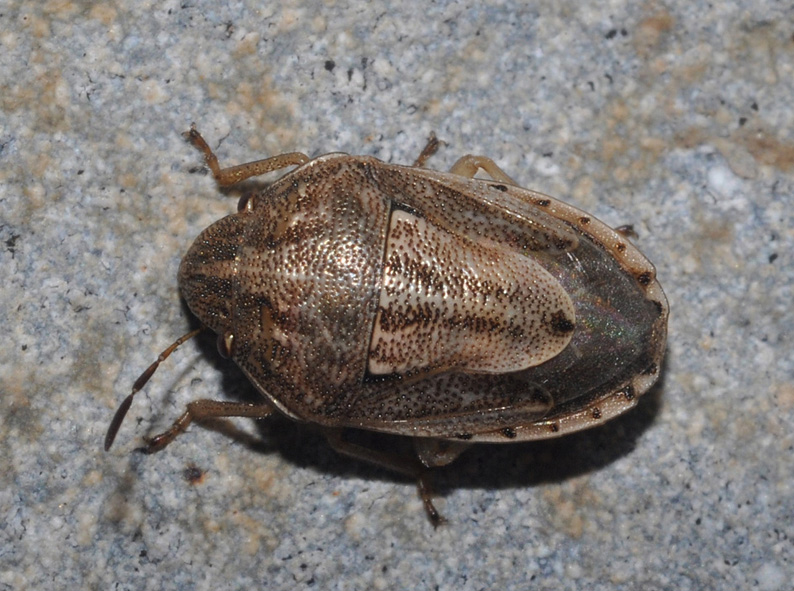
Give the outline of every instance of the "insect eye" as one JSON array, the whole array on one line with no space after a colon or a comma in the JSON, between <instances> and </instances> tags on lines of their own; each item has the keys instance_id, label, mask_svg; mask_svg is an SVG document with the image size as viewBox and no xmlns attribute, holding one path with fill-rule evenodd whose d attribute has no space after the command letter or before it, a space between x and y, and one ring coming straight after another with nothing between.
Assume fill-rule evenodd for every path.
<instances>
[{"instance_id":1,"label":"insect eye","mask_svg":"<svg viewBox=\"0 0 794 591\"><path fill-rule=\"evenodd\" d=\"M219 354L224 358L229 358L233 355L234 335L232 332L227 332L218 335L216 343Z\"/></svg>"},{"instance_id":2,"label":"insect eye","mask_svg":"<svg viewBox=\"0 0 794 591\"><path fill-rule=\"evenodd\" d=\"M248 194L240 197L237 209L238 213L244 211L248 212L252 211L253 207L253 194Z\"/></svg>"}]
</instances>

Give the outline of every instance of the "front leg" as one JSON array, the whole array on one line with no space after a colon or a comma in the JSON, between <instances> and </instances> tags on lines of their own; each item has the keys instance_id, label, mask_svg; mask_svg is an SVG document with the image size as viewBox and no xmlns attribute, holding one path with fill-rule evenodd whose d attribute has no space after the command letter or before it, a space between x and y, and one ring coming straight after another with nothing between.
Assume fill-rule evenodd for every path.
<instances>
[{"instance_id":1,"label":"front leg","mask_svg":"<svg viewBox=\"0 0 794 591\"><path fill-rule=\"evenodd\" d=\"M200 399L189 403L181 416L174 422L170 428L163 432L150 438L146 438L146 447L142 449L147 455L161 450L171 443L177 436L184 432L192 422L218 418L241 417L259 419L271 416L276 411L269 403L248 403Z\"/></svg>"}]
</instances>

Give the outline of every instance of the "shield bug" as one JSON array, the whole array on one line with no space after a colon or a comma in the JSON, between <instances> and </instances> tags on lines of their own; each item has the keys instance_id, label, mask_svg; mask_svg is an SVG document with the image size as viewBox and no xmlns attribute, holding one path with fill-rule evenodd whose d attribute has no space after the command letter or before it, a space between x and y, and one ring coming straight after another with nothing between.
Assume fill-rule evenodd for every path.
<instances>
[{"instance_id":1,"label":"shield bug","mask_svg":"<svg viewBox=\"0 0 794 591\"><path fill-rule=\"evenodd\" d=\"M238 210L201 232L181 262L178 281L182 296L203 325L218 334L218 352L234 360L264 398L259 404L202 400L193 402L168 430L148 440L145 452L164 448L195 419L237 416L262 418L276 412L320 427L337 450L416 477L430 520L440 522L424 477L427 468L449 464L471 442L505 443L550 438L601 424L631 408L658 378L666 340L668 305L652 264L622 234L575 207L519 186L489 158L465 155L446 173L422 167L440 144L433 136L412 167L389 164L371 157L329 154L313 159L296 152L224 169L194 127L185 135L203 154L219 185L230 185L256 175L296 166L277 181L241 200ZM412 437L416 455L400 457L349 442L342 434L350 428ZM135 395L170 352L201 329L179 338L138 380L112 420L104 444L108 450ZM491 179L474 178L482 169Z\"/></svg>"}]
</instances>

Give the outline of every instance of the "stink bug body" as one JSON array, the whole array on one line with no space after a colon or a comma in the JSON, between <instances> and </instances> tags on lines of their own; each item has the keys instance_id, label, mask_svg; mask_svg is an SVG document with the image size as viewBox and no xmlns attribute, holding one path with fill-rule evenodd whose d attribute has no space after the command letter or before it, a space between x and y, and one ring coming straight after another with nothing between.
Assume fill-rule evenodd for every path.
<instances>
[{"instance_id":1,"label":"stink bug body","mask_svg":"<svg viewBox=\"0 0 794 591\"><path fill-rule=\"evenodd\" d=\"M668 305L651 263L622 235L579 209L518 186L488 158L464 156L446 174L421 167L438 146L434 136L412 167L388 164L371 157L329 154L313 160L298 152L224 169L194 128L186 135L203 153L219 184L226 185L288 166L298 166L263 190L242 200L238 212L215 223L201 233L181 263L178 280L181 293L200 322L218 334L219 352L235 361L265 399L258 405L197 400L169 430L148 441L148 452L163 448L194 419L221 416L264 417L276 410L293 419L321 426L336 449L417 477L430 518L439 521L423 479L424 468L447 464L472 442L512 442L549 438L598 425L631 408L658 378L666 340ZM398 458L343 441L342 430L353 428L414 437L417 458ZM173 344L139 379L110 426L105 442L108 449L135 394L167 355L194 332ZM492 179L473 178L480 168Z\"/></svg>"}]
</instances>

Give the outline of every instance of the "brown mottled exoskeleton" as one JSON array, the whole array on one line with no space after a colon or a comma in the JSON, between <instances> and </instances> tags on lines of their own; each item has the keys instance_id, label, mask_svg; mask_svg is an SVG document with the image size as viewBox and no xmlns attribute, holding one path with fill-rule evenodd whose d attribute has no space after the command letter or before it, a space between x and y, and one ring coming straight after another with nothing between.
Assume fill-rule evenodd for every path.
<instances>
[{"instance_id":1,"label":"brown mottled exoskeleton","mask_svg":"<svg viewBox=\"0 0 794 591\"><path fill-rule=\"evenodd\" d=\"M388 164L371 157L329 154L311 160L297 152L223 169L199 133L194 128L185 135L201 150L219 185L230 185L250 177L291 166L297 167L263 190L242 200L238 211L203 230L182 261L177 278L182 295L201 322L217 334L220 354L233 359L264 397L260 404L200 400L192 403L170 429L147 441L147 452L164 448L195 419L238 416L262 418L275 412L320 426L337 450L416 477L430 520L441 521L423 477L427 468L451 463L469 443L512 442L550 438L601 424L632 407L658 378L666 340L668 305L652 265L623 235L582 211L547 196L520 187L488 158L464 155L447 174L422 168L439 144L434 135L412 167ZM351 444L340 435L351 428L410 436L415 443L416 457L405 458ZM161 361L197 330L171 345L139 379L111 423L104 445L108 450L135 393L144 385ZM482 169L491 179L473 178Z\"/></svg>"}]
</instances>

